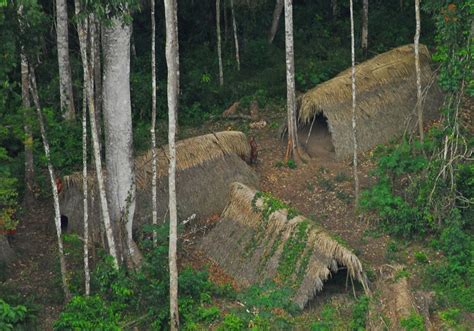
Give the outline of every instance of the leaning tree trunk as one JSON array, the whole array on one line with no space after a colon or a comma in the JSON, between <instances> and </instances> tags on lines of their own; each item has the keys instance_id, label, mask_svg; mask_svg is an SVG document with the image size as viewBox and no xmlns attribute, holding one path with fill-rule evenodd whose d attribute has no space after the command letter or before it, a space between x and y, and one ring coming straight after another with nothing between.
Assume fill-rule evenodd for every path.
<instances>
[{"instance_id":1,"label":"leaning tree trunk","mask_svg":"<svg viewBox=\"0 0 474 331\"><path fill-rule=\"evenodd\" d=\"M68 25L67 4L67 0L56 0L56 23L57 45L59 73L60 91L60 100L61 110L64 111L64 118L67 120L73 120L75 117L75 113L72 83L71 70L69 56L68 33Z\"/></svg>"},{"instance_id":2,"label":"leaning tree trunk","mask_svg":"<svg viewBox=\"0 0 474 331\"><path fill-rule=\"evenodd\" d=\"M367 56L368 44L368 4L369 6L368 0L363 0L362 21L361 43L361 45L364 56Z\"/></svg>"},{"instance_id":3,"label":"leaning tree trunk","mask_svg":"<svg viewBox=\"0 0 474 331\"><path fill-rule=\"evenodd\" d=\"M35 180L34 166L33 149L33 136L29 121L29 109L31 105L29 93L29 77L28 62L22 45L20 57L21 59L21 77L22 99L22 105L25 112L24 116L25 120L24 126L25 136L24 142L25 156L25 195L24 199L26 206L30 206L34 198L34 193L36 185Z\"/></svg>"},{"instance_id":4,"label":"leaning tree trunk","mask_svg":"<svg viewBox=\"0 0 474 331\"><path fill-rule=\"evenodd\" d=\"M420 0L415 0L416 27L416 31L414 39L415 55L416 80L417 92L417 100L416 107L418 119L418 126L419 130L420 140L423 144L424 139L423 124L423 118L422 99L421 78L421 74L419 56L419 48L420 28L421 24L420 13Z\"/></svg>"},{"instance_id":5,"label":"leaning tree trunk","mask_svg":"<svg viewBox=\"0 0 474 331\"><path fill-rule=\"evenodd\" d=\"M37 113L38 120L40 128L40 131L43 143L52 190L55 214L55 221L59 255L62 285L66 301L70 301L71 295L67 283L67 268L64 253L61 229L61 217L58 193L58 191L55 180L54 170L51 161L49 143L47 139L45 128L38 96L36 81L33 67L29 66L29 71L30 83L29 85L31 94Z\"/></svg>"},{"instance_id":6,"label":"leaning tree trunk","mask_svg":"<svg viewBox=\"0 0 474 331\"><path fill-rule=\"evenodd\" d=\"M358 148L357 141L356 118L356 91L355 62L355 35L354 28L353 5L353 0L350 0L350 7L351 41L351 49L352 69L351 73L352 91L352 125L353 147L353 170L355 186L355 206L358 206L359 194L359 186L358 167L357 152Z\"/></svg>"},{"instance_id":7,"label":"leaning tree trunk","mask_svg":"<svg viewBox=\"0 0 474 331\"><path fill-rule=\"evenodd\" d=\"M220 86L223 86L224 82L223 67L222 59L221 38L220 16L221 15L220 4L220 0L216 0L216 24L217 44L218 57L219 69L219 82Z\"/></svg>"},{"instance_id":8,"label":"leaning tree trunk","mask_svg":"<svg viewBox=\"0 0 474 331\"><path fill-rule=\"evenodd\" d=\"M235 52L237 67L238 71L240 71L240 62L239 45L237 29L236 20L235 16L233 0L230 0L231 9L232 21L233 26L233 30L235 45Z\"/></svg>"},{"instance_id":9,"label":"leaning tree trunk","mask_svg":"<svg viewBox=\"0 0 474 331\"><path fill-rule=\"evenodd\" d=\"M90 53L91 57L90 62L93 68L92 72L94 84L94 92L95 114L95 119L98 132L99 141L99 145L101 148L102 126L102 74L101 67L100 44L100 33L101 29L100 27L100 23L95 14L91 14L89 17L89 24L91 45L90 46Z\"/></svg>"},{"instance_id":10,"label":"leaning tree trunk","mask_svg":"<svg viewBox=\"0 0 474 331\"><path fill-rule=\"evenodd\" d=\"M274 7L273 16L271 27L268 36L268 42L270 45L273 41L277 32L280 18L283 10L283 6L284 6L283 0L276 0L275 9Z\"/></svg>"},{"instance_id":11,"label":"leaning tree trunk","mask_svg":"<svg viewBox=\"0 0 474 331\"><path fill-rule=\"evenodd\" d=\"M176 152L175 139L178 91L179 83L178 39L176 14L176 0L165 0L166 49L166 58L168 70L168 85L167 89L168 107L169 129L168 141L169 145L169 201L170 221L169 244L169 259L170 281L170 322L171 330L179 330L178 295L178 280L177 257L177 212L176 189Z\"/></svg>"},{"instance_id":12,"label":"leaning tree trunk","mask_svg":"<svg viewBox=\"0 0 474 331\"><path fill-rule=\"evenodd\" d=\"M285 0L284 4L285 6L285 34L286 56L286 66L287 88L287 101L288 123L288 143L285 157L285 161L292 159L296 161L301 161L301 155L297 134L296 113L295 80L294 67L293 29L293 19L292 0Z\"/></svg>"},{"instance_id":13,"label":"leaning tree trunk","mask_svg":"<svg viewBox=\"0 0 474 331\"><path fill-rule=\"evenodd\" d=\"M152 31L151 60L152 82L152 122L151 126L152 160L152 224L156 227L158 223L157 216L157 162L156 137L156 32L155 9L155 0L151 0L151 19ZM155 228L153 234L153 243L156 248L157 245L157 233Z\"/></svg>"},{"instance_id":14,"label":"leaning tree trunk","mask_svg":"<svg viewBox=\"0 0 474 331\"><path fill-rule=\"evenodd\" d=\"M109 254L113 257L114 266L118 268L118 260L112 226L109 213L102 168L102 164L97 126L96 121L90 120L94 159L99 195L102 216L108 244ZM78 22L77 27L79 38L81 55L85 79L84 83L86 91L87 102L89 110L89 119L95 119L95 109L92 72L89 69L90 65L87 54L87 36L85 24L81 22ZM80 4L79 0L75 0L75 11L77 17L80 12ZM91 43L94 43L93 36L91 34Z\"/></svg>"},{"instance_id":15,"label":"leaning tree trunk","mask_svg":"<svg viewBox=\"0 0 474 331\"><path fill-rule=\"evenodd\" d=\"M116 225L117 238L122 238L121 232L126 238L120 241L122 257L127 259L128 267L137 267L141 262L141 255L132 237L132 229L135 210L135 195L136 191L134 170L132 124L130 85L130 53L131 25L124 22L122 18L114 17L110 25L104 26L103 43L104 64L103 97L103 106L105 130L105 148L107 176L107 190L109 201L109 209L112 222ZM125 222L125 233L122 229Z\"/></svg>"}]
</instances>

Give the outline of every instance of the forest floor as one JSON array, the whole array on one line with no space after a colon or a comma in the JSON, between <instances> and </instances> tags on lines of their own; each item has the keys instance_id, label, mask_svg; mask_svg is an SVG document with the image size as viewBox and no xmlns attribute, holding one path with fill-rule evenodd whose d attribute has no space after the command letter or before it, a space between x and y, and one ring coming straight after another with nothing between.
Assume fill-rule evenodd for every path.
<instances>
[{"instance_id":1,"label":"forest floor","mask_svg":"<svg viewBox=\"0 0 474 331\"><path fill-rule=\"evenodd\" d=\"M261 190L270 192L275 196L325 227L331 233L345 240L363 262L381 303L373 309L390 320L400 318L393 309L403 311L404 307L399 307L398 292L411 291L407 289L380 290L393 284L394 277L386 277L388 268L403 268L414 264L413 249L394 241L389 236L376 232L372 221L357 214L354 208L354 193L351 161L336 161L329 134L322 123L316 124L309 140L307 151L312 157L305 163L300 164L292 169L282 163L286 145L279 137L278 128L284 121L285 113L262 112L261 117L267 121L267 127L260 129L249 129L249 121L210 121L199 128L189 129L183 127L182 136L191 136L224 130L240 130L256 138L259 147L258 162L254 167L260 178ZM42 201L25 212L12 245L19 257L10 267L7 273L7 280L0 284L0 293L15 290L26 302L30 302L38 307L37 315L41 331L52 329L52 323L57 317L62 306L62 298L58 264L56 260L57 250L51 202ZM344 288L344 279L334 278L299 317L302 326L329 304L336 307L342 319L350 317L350 311L347 307L354 302L351 289ZM209 262L201 253L194 253L193 245L199 238L199 234L182 234L188 239L183 247L187 252L193 252L179 264L200 267ZM367 188L371 181L369 171L374 167L367 155L361 155L359 169L361 189ZM212 264L209 268L211 279L218 283L232 283L236 288L236 283L217 266ZM417 294L413 291L414 302L404 302L400 304L410 307L416 305L419 311L428 311L420 302L427 302L426 296ZM419 285L420 281L413 272L408 283ZM305 145L307 133L303 128L300 135L300 141ZM404 257L395 261L388 253L393 251ZM206 220L209 226L218 219ZM394 250L390 245L401 246Z\"/></svg>"}]
</instances>

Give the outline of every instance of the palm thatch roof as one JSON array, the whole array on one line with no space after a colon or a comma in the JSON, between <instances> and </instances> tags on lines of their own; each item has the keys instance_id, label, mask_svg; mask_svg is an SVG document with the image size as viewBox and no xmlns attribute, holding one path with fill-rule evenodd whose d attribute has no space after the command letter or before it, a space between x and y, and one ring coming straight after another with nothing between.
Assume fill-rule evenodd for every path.
<instances>
[{"instance_id":1,"label":"palm thatch roof","mask_svg":"<svg viewBox=\"0 0 474 331\"><path fill-rule=\"evenodd\" d=\"M375 57L356 66L356 93L357 107L356 111L359 143L361 150L367 150L378 144L385 143L395 135L404 131L407 125L412 128L416 126L414 112L416 101L416 74L415 69L414 46L410 44L396 48ZM322 113L326 116L338 159L352 154L351 124L352 106L351 67L332 79L320 84L307 92L299 100L299 123L304 124L310 123L315 115ZM426 46L420 45L421 84L425 91L424 113L426 118L432 118L439 108L441 101L441 92L434 82L434 77L431 67L431 56Z\"/></svg>"},{"instance_id":2,"label":"palm thatch roof","mask_svg":"<svg viewBox=\"0 0 474 331\"><path fill-rule=\"evenodd\" d=\"M270 280L293 289L293 301L302 309L323 288L324 282L342 267L347 269L348 275L360 282L366 291L368 291L367 279L361 262L352 251L333 237L322 228L270 196L257 191L240 183L233 183L231 187L229 201L218 224L203 238L200 248L237 280L243 287Z\"/></svg>"},{"instance_id":3,"label":"palm thatch roof","mask_svg":"<svg viewBox=\"0 0 474 331\"><path fill-rule=\"evenodd\" d=\"M185 219L194 214L199 218L207 217L213 214L220 214L225 206L229 184L235 181L242 181L253 187L258 187L258 177L252 168L244 162L250 158L250 146L244 133L235 131L224 131L186 139L177 142L177 191L178 213L179 219ZM151 151L136 158L135 165L135 173L137 186L135 219L134 226L135 230L144 224L151 224L151 192L152 166ZM76 173L64 178L65 185L60 197L60 201L62 213L69 218L69 226L73 231L82 232L82 173ZM168 145L158 149L157 175L158 173L157 188L158 218L163 221L168 215ZM100 232L100 212L99 195L97 189L95 172L90 172L88 177L90 193L89 214L93 229L96 233Z\"/></svg>"}]
</instances>

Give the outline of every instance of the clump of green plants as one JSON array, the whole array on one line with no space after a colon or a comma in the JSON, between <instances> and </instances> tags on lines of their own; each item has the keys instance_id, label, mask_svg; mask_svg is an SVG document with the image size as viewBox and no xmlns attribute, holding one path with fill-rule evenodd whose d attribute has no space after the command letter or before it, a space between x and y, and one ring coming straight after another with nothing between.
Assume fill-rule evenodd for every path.
<instances>
[{"instance_id":1,"label":"clump of green plants","mask_svg":"<svg viewBox=\"0 0 474 331\"><path fill-rule=\"evenodd\" d=\"M364 295L360 297L357 301L354 306L352 315L352 319L350 323L350 328L353 330L365 330L365 328L367 320L367 316L369 308L369 297L368 297Z\"/></svg>"},{"instance_id":2,"label":"clump of green plants","mask_svg":"<svg viewBox=\"0 0 474 331\"><path fill-rule=\"evenodd\" d=\"M14 330L20 328L22 323L26 322L28 311L26 307L22 305L20 305L13 307L4 301L5 300L0 299L0 330Z\"/></svg>"},{"instance_id":3,"label":"clump of green plants","mask_svg":"<svg viewBox=\"0 0 474 331\"><path fill-rule=\"evenodd\" d=\"M283 283L288 283L290 280L290 276L295 272L298 261L303 257L303 253L305 249L307 242L309 222L305 221L301 221L296 227L293 231L295 232L290 237L285 243L281 257L279 263L277 271L280 278ZM310 259L308 258L304 261L306 266Z\"/></svg>"},{"instance_id":4,"label":"clump of green plants","mask_svg":"<svg viewBox=\"0 0 474 331\"><path fill-rule=\"evenodd\" d=\"M261 210L264 220L268 220L269 216L274 212L279 210L286 209L288 212L287 218L290 220L299 215L299 212L295 209L289 206L280 200L274 197L270 193L258 191L255 195L252 201L252 205L255 211L260 211ZM259 199L263 199L263 205L261 208L257 208L256 203Z\"/></svg>"},{"instance_id":5,"label":"clump of green plants","mask_svg":"<svg viewBox=\"0 0 474 331\"><path fill-rule=\"evenodd\" d=\"M342 328L342 321L338 318L336 309L331 305L325 305L322 310L320 315L321 315L319 320L311 324L311 331L328 331L336 329Z\"/></svg>"},{"instance_id":6,"label":"clump of green plants","mask_svg":"<svg viewBox=\"0 0 474 331\"><path fill-rule=\"evenodd\" d=\"M422 331L426 330L424 322L424 317L419 314L413 312L413 313L408 316L408 317L401 319L400 324L401 327L408 331Z\"/></svg>"}]
</instances>

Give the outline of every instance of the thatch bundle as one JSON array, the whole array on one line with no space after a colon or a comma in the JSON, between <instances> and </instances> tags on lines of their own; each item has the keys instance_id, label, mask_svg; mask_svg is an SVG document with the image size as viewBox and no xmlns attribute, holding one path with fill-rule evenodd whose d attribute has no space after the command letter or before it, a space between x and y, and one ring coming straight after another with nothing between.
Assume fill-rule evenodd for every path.
<instances>
[{"instance_id":1,"label":"thatch bundle","mask_svg":"<svg viewBox=\"0 0 474 331\"><path fill-rule=\"evenodd\" d=\"M177 192L178 214L179 219L183 220L194 214L199 218L221 213L226 204L228 185L234 181L242 181L255 188L258 184L257 174L244 162L250 157L250 147L246 137L242 132L226 131L187 139L177 142ZM135 229L144 224L151 224L151 190L152 168L151 151L135 159L135 172L137 185L135 218L134 225ZM64 178L65 185L60 197L61 213L69 218L69 226L74 232L82 233L82 173L76 173ZM157 167L158 179L157 188L158 218L163 221L168 215L168 145L157 150L158 162ZM90 192L89 207L89 212L93 235L98 238L100 223L100 209L95 172L90 172L88 179Z\"/></svg>"},{"instance_id":2,"label":"thatch bundle","mask_svg":"<svg viewBox=\"0 0 474 331\"><path fill-rule=\"evenodd\" d=\"M356 66L357 130L359 149L364 152L378 144L386 143L392 138L400 134L407 128L411 130L416 126L415 108L416 104L416 79L414 49L414 45L405 45L379 55ZM301 124L309 124L315 115L322 113L326 116L337 158L342 158L352 155L353 146L351 129L352 104L351 69L349 68L338 75L334 78L319 85L305 93L299 100L299 120ZM431 67L431 56L426 46L420 45L421 84L424 90L424 113L425 119L431 119L435 117L443 99L439 88L436 84Z\"/></svg>"},{"instance_id":3,"label":"thatch bundle","mask_svg":"<svg viewBox=\"0 0 474 331\"><path fill-rule=\"evenodd\" d=\"M368 292L367 279L360 261L350 250L329 235L324 229L302 216L297 216L293 210L286 208L277 200L261 194L241 183L233 183L231 187L229 201L219 222L203 239L200 248L237 280L243 287L270 280L294 290L293 301L302 309L323 287L323 283L341 268L347 268L348 275L362 284Z\"/></svg>"}]
</instances>

